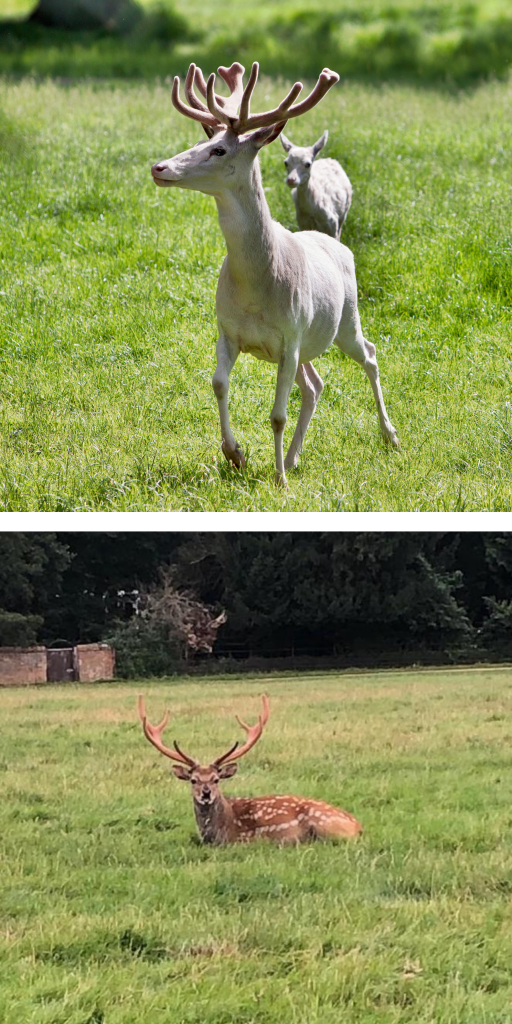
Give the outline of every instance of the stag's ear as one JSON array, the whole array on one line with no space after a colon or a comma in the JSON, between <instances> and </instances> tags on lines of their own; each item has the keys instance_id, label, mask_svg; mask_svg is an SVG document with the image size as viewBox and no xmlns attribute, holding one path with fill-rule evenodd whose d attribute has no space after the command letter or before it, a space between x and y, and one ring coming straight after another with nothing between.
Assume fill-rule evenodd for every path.
<instances>
[{"instance_id":1,"label":"stag's ear","mask_svg":"<svg viewBox=\"0 0 512 1024\"><path fill-rule=\"evenodd\" d=\"M219 777L222 779L226 779L230 778L235 775L238 769L238 763L234 762L229 763L229 762L219 768Z\"/></svg>"},{"instance_id":2,"label":"stag's ear","mask_svg":"<svg viewBox=\"0 0 512 1024\"><path fill-rule=\"evenodd\" d=\"M249 143L258 150L274 141L280 134L286 124L286 120L267 127L259 128L250 136Z\"/></svg>"},{"instance_id":3,"label":"stag's ear","mask_svg":"<svg viewBox=\"0 0 512 1024\"><path fill-rule=\"evenodd\" d=\"M205 132L209 139L211 139L215 133L213 128L210 126L205 124L201 124Z\"/></svg>"},{"instance_id":4,"label":"stag's ear","mask_svg":"<svg viewBox=\"0 0 512 1024\"><path fill-rule=\"evenodd\" d=\"M176 777L181 780L186 781L190 781L191 773L192 769L180 764L173 764L172 769Z\"/></svg>"},{"instance_id":5,"label":"stag's ear","mask_svg":"<svg viewBox=\"0 0 512 1024\"><path fill-rule=\"evenodd\" d=\"M328 140L328 134L329 136L328 130L325 130L323 134L319 140L313 145L313 156L316 157L320 150L324 147Z\"/></svg>"},{"instance_id":6,"label":"stag's ear","mask_svg":"<svg viewBox=\"0 0 512 1024\"><path fill-rule=\"evenodd\" d=\"M282 133L280 136L280 140L284 149L288 152L292 147L292 142Z\"/></svg>"}]
</instances>

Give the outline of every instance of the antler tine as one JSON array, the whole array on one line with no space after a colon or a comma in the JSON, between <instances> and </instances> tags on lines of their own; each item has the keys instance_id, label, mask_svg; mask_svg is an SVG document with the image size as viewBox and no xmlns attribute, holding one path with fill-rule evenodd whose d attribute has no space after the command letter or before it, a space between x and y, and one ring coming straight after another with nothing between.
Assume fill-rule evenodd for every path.
<instances>
[{"instance_id":1,"label":"antler tine","mask_svg":"<svg viewBox=\"0 0 512 1024\"><path fill-rule=\"evenodd\" d=\"M194 81L198 71L195 64L192 63L189 68L185 82L185 95L191 107L204 112L209 116L209 112L207 107L196 95L194 91Z\"/></svg>"},{"instance_id":2,"label":"antler tine","mask_svg":"<svg viewBox=\"0 0 512 1024\"><path fill-rule=\"evenodd\" d=\"M239 105L244 91L243 86L243 76L245 72L245 68L239 62L235 62L228 68L221 66L218 68L218 72L228 86L230 91L230 97L227 99L217 96L217 99L224 108L229 108L232 114L236 117Z\"/></svg>"},{"instance_id":3,"label":"antler tine","mask_svg":"<svg viewBox=\"0 0 512 1024\"><path fill-rule=\"evenodd\" d=\"M200 93L206 98L207 94L206 83L202 70L198 67L196 67L195 72L195 81L198 86Z\"/></svg>"},{"instance_id":4,"label":"antler tine","mask_svg":"<svg viewBox=\"0 0 512 1024\"><path fill-rule=\"evenodd\" d=\"M329 69L323 69L315 86L309 96L294 106L290 106L302 90L302 84L297 82L285 98L274 110L249 116L247 122L236 125L236 131L248 131L255 128L268 126L303 114L317 104L330 88L339 81L339 75Z\"/></svg>"},{"instance_id":5,"label":"antler tine","mask_svg":"<svg viewBox=\"0 0 512 1024\"><path fill-rule=\"evenodd\" d=\"M258 62L254 62L251 71L249 79L245 89L243 92L240 108L239 119L239 124L244 124L248 121L250 113L250 101L258 78L259 70L259 66Z\"/></svg>"},{"instance_id":6,"label":"antler tine","mask_svg":"<svg viewBox=\"0 0 512 1024\"><path fill-rule=\"evenodd\" d=\"M191 767L195 766L197 763L194 759L187 755L176 747L176 751L165 746L161 738L162 733L169 721L170 717L170 711L166 712L161 722L157 725L153 725L147 721L144 696L139 693L138 702L138 709L139 717L142 723L144 733L146 737L161 753L170 758Z\"/></svg>"},{"instance_id":7,"label":"antler tine","mask_svg":"<svg viewBox=\"0 0 512 1024\"><path fill-rule=\"evenodd\" d=\"M172 102L176 109L181 113L203 124L215 129L219 128L219 120L209 111L201 109L195 109L186 105L181 99L179 93L180 79L177 75L174 79L172 91Z\"/></svg>"},{"instance_id":8,"label":"antler tine","mask_svg":"<svg viewBox=\"0 0 512 1024\"><path fill-rule=\"evenodd\" d=\"M269 717L269 702L268 697L265 693L262 697L262 702L263 708L257 723L253 726L248 726L237 714L235 716L238 722L247 734L247 739L245 743L237 749L237 745L215 760L214 765L219 766L228 760L233 761L239 758L249 751L255 744L261 736Z\"/></svg>"},{"instance_id":9,"label":"antler tine","mask_svg":"<svg viewBox=\"0 0 512 1024\"><path fill-rule=\"evenodd\" d=\"M217 122L221 122L228 127L232 127L232 122L236 120L236 114L230 116L227 112L223 110L219 103L222 98L216 96L214 89L216 76L213 72L209 77L207 83L207 102L210 113L216 118Z\"/></svg>"},{"instance_id":10,"label":"antler tine","mask_svg":"<svg viewBox=\"0 0 512 1024\"><path fill-rule=\"evenodd\" d=\"M237 129L239 131L248 131L258 127L270 126L289 117L288 110L293 102L301 92L303 87L302 83L296 82L287 95L276 108L270 111L249 116L246 122L241 124Z\"/></svg>"}]
</instances>

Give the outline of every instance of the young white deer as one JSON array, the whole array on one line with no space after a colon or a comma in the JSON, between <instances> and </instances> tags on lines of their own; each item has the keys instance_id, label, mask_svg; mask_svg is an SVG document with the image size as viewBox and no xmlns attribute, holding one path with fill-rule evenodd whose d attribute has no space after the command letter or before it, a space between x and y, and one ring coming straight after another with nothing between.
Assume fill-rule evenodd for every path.
<instances>
[{"instance_id":1,"label":"young white deer","mask_svg":"<svg viewBox=\"0 0 512 1024\"><path fill-rule=\"evenodd\" d=\"M300 103L293 104L303 87L297 82L277 108L261 114L250 114L250 103L258 74L258 64L254 63L245 91L243 85L244 66L234 62L230 68L220 67L218 72L230 89L230 98L215 94L215 73L205 82L201 71L191 63L184 87L190 107L179 98L179 77L174 79L172 102L179 111L202 124L209 140L152 167L153 179L158 186L175 186L199 191L214 196L227 249L218 284L216 299L218 327L217 364L212 383L219 405L223 454L238 468L246 462L231 429L228 412L229 375L241 351L278 365L276 395L270 418L275 439L276 483L287 486L285 470L297 464L303 440L324 384L310 361L327 350L333 341L365 369L373 389L383 438L398 447L396 432L388 418L381 390L374 345L363 337L357 306L357 289L352 252L328 236L314 232L292 233L272 220L262 185L257 153L278 136L288 120L314 107L340 76L325 68L309 96ZM283 438L288 398L295 379L303 397L298 422L287 456L283 460ZM207 106L195 93L195 84L207 102Z\"/></svg>"},{"instance_id":2,"label":"young white deer","mask_svg":"<svg viewBox=\"0 0 512 1024\"><path fill-rule=\"evenodd\" d=\"M325 130L322 136L313 146L303 147L296 146L282 133L280 137L282 145L287 153L284 163L287 171L286 183L292 190L292 196L295 206L298 226L302 230L316 230L324 232L339 241L342 228L347 216L352 200L352 185L346 173L337 160L329 158L315 162L315 158L325 145L328 139L328 130Z\"/></svg>"},{"instance_id":3,"label":"young white deer","mask_svg":"<svg viewBox=\"0 0 512 1024\"><path fill-rule=\"evenodd\" d=\"M354 837L362 832L362 827L353 816L322 801L292 796L274 796L228 799L221 792L219 786L221 780L231 778L237 770L236 760L245 755L260 738L269 716L269 702L266 696L262 697L263 708L257 724L251 727L235 716L247 735L247 741L241 746L237 742L227 751L207 766L203 766L182 751L175 741L173 750L162 742L162 734L169 720L169 711L158 725L151 725L147 719L143 695L139 695L138 709L145 736L160 752L174 761L173 770L177 778L191 783L195 816L201 839L205 843L220 845L266 838L282 843L298 843L313 839L342 838Z\"/></svg>"}]
</instances>

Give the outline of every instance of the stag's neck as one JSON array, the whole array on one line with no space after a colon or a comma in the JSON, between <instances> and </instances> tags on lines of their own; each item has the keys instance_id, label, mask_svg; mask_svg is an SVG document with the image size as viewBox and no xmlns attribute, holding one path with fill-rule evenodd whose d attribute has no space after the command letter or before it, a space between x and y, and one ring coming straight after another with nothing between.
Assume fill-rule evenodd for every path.
<instances>
[{"instance_id":1,"label":"stag's neck","mask_svg":"<svg viewBox=\"0 0 512 1024\"><path fill-rule=\"evenodd\" d=\"M257 157L251 165L249 177L236 189L230 189L216 196L220 226L226 241L230 274L235 281L244 283L257 282L264 278L273 267L277 259L276 240L276 227L272 219L263 188L259 163Z\"/></svg>"},{"instance_id":2,"label":"stag's neck","mask_svg":"<svg viewBox=\"0 0 512 1024\"><path fill-rule=\"evenodd\" d=\"M229 800L220 795L214 802L206 806L201 805L194 801L194 808L196 821L202 842L209 844L222 844L228 842L232 839L233 825L233 814Z\"/></svg>"}]
</instances>

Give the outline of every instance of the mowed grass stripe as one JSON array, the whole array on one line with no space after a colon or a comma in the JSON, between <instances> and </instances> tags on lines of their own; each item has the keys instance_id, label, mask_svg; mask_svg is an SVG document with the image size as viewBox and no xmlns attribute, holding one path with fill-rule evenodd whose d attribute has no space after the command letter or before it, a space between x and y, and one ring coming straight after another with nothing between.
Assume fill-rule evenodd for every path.
<instances>
[{"instance_id":1,"label":"mowed grass stripe","mask_svg":"<svg viewBox=\"0 0 512 1024\"><path fill-rule=\"evenodd\" d=\"M264 737L225 789L232 794L294 793L324 798L357 814L366 829L361 841L281 848L270 843L212 849L198 845L188 788L170 776L168 764L144 740L134 709L140 683L2 690L3 720L1 828L3 861L1 896L0 1007L5 1024L154 1024L163 1020L213 1024L320 1024L338 1021L509 1024L511 999L510 757L512 685L506 671L489 669L372 673L349 678L333 674L285 678L184 680L143 684L153 717L168 703L174 712L169 735L206 761L236 737L235 712L250 718L263 687L271 694L271 717Z\"/></svg>"}]
</instances>

